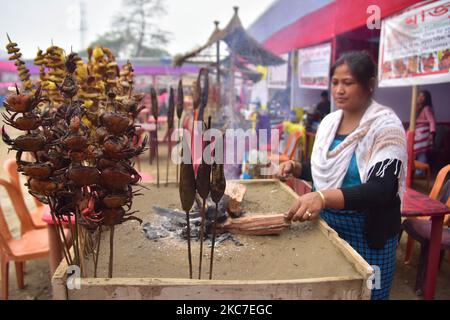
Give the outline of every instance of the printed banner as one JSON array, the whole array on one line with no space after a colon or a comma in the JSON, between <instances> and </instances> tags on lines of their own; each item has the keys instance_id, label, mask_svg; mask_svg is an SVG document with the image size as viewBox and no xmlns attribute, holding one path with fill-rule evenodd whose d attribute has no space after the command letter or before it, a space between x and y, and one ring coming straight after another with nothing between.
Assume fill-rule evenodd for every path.
<instances>
[{"instance_id":1,"label":"printed banner","mask_svg":"<svg viewBox=\"0 0 450 320\"><path fill-rule=\"evenodd\" d=\"M428 1L420 3L395 16L385 19L382 24L380 43L379 83L380 87L417 85L450 82L450 0Z\"/></svg>"},{"instance_id":2,"label":"printed banner","mask_svg":"<svg viewBox=\"0 0 450 320\"><path fill-rule=\"evenodd\" d=\"M328 89L329 81L329 72L331 60L331 54L332 50L331 43L327 43L325 44L298 50L298 72L299 88Z\"/></svg>"},{"instance_id":3,"label":"printed banner","mask_svg":"<svg viewBox=\"0 0 450 320\"><path fill-rule=\"evenodd\" d=\"M280 56L286 63L283 64L279 66L272 66L268 68L268 86L269 88L278 89L286 89L287 87L288 65L288 54L284 54Z\"/></svg>"}]
</instances>

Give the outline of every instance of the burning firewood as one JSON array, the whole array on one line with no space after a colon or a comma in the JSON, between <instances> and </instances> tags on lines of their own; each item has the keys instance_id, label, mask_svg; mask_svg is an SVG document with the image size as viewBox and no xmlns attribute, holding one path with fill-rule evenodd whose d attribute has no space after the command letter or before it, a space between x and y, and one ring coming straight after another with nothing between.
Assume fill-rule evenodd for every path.
<instances>
[{"instance_id":1,"label":"burning firewood","mask_svg":"<svg viewBox=\"0 0 450 320\"><path fill-rule=\"evenodd\" d=\"M242 213L242 204L246 191L247 190L245 185L237 183L228 183L225 190L225 195L229 197L228 205L227 210L230 215L231 216L235 218L240 217Z\"/></svg>"},{"instance_id":2,"label":"burning firewood","mask_svg":"<svg viewBox=\"0 0 450 320\"><path fill-rule=\"evenodd\" d=\"M251 214L253 215L233 219L229 218L226 222L218 226L217 231L221 233L225 232L229 232L234 234L255 235L279 235L283 231L290 227L290 222L286 220L283 214Z\"/></svg>"}]
</instances>

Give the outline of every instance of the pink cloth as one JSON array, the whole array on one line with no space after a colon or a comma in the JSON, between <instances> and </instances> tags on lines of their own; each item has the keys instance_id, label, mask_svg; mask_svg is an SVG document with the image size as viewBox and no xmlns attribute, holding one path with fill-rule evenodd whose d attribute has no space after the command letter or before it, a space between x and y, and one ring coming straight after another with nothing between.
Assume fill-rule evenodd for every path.
<instances>
[{"instance_id":1,"label":"pink cloth","mask_svg":"<svg viewBox=\"0 0 450 320\"><path fill-rule=\"evenodd\" d=\"M427 124L430 128L430 132L436 132L436 124L433 112L430 106L425 106L420 113L416 120L416 124Z\"/></svg>"},{"instance_id":2,"label":"pink cloth","mask_svg":"<svg viewBox=\"0 0 450 320\"><path fill-rule=\"evenodd\" d=\"M425 106L422 110L416 120L416 125L414 143L414 153L419 154L427 151L432 148L432 142L430 139L430 134L436 132L436 125L434 117L432 110L429 106Z\"/></svg>"},{"instance_id":3,"label":"pink cloth","mask_svg":"<svg viewBox=\"0 0 450 320\"><path fill-rule=\"evenodd\" d=\"M165 104L167 100L168 94L169 93L164 92L166 93L162 93L161 96L160 94L158 98L159 102L158 100L159 105Z\"/></svg>"}]
</instances>

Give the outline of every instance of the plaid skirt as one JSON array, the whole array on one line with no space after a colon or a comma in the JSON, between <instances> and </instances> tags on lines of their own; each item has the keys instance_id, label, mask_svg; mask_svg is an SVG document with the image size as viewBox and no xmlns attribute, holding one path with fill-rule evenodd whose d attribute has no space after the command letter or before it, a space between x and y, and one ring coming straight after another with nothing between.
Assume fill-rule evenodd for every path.
<instances>
[{"instance_id":1,"label":"plaid skirt","mask_svg":"<svg viewBox=\"0 0 450 320\"><path fill-rule=\"evenodd\" d=\"M365 222L365 214L360 212L347 210L338 210L326 209L321 211L321 217L326 221L328 225L336 231L340 237L346 241L374 268L375 275L372 281L372 285L371 300L384 300L389 299L389 296L393 278L396 268L396 250L398 243L398 235L395 236L388 240L382 249L373 249L369 247L366 240L364 228Z\"/></svg>"}]
</instances>

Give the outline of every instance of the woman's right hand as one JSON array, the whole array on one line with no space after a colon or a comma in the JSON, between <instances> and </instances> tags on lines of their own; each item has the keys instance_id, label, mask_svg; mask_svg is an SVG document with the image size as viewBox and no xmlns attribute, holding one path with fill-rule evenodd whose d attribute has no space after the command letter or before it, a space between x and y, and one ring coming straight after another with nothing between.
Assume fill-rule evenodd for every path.
<instances>
[{"instance_id":1,"label":"woman's right hand","mask_svg":"<svg viewBox=\"0 0 450 320\"><path fill-rule=\"evenodd\" d=\"M278 178L283 181L291 177L299 177L301 172L301 164L292 160L290 160L280 164L277 175Z\"/></svg>"}]
</instances>

